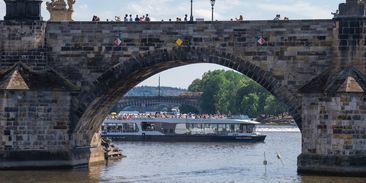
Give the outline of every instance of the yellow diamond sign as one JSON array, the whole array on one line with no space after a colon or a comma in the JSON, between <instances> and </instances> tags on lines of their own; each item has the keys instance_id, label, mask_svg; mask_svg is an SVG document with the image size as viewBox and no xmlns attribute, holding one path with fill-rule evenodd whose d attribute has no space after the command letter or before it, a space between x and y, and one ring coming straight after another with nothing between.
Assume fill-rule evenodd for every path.
<instances>
[{"instance_id":1,"label":"yellow diamond sign","mask_svg":"<svg viewBox=\"0 0 366 183\"><path fill-rule=\"evenodd\" d=\"M179 38L176 40L176 44L179 46L181 46L183 44L183 40L180 38Z\"/></svg>"}]
</instances>

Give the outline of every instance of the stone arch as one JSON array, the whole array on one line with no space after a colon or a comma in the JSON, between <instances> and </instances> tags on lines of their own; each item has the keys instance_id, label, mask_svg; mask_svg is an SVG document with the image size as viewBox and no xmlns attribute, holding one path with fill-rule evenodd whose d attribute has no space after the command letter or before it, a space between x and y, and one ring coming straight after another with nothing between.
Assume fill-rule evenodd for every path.
<instances>
[{"instance_id":1,"label":"stone arch","mask_svg":"<svg viewBox=\"0 0 366 183\"><path fill-rule=\"evenodd\" d=\"M290 92L287 88L282 86L280 81L273 76L270 72L264 70L250 62L242 59L234 55L219 50L197 47L175 47L171 49L163 49L147 52L131 58L116 65L111 68L102 75L80 94L76 112L74 116L78 121L74 129L74 133L79 134L83 134L88 133L89 138L96 132L97 132L103 121L109 112L122 96L139 83L159 72L176 67L197 63L211 63L221 65L237 71L251 78L266 89L289 107L289 112L295 119L298 125L301 129L301 104L295 94Z\"/></svg>"},{"instance_id":2,"label":"stone arch","mask_svg":"<svg viewBox=\"0 0 366 183\"><path fill-rule=\"evenodd\" d=\"M179 106L186 105L195 108L197 111L202 112L199 101L193 101L189 99L188 97L186 101L185 98L181 97L182 98L176 97L132 97L128 97L124 100L123 100L117 104L119 109L123 109L127 107L132 106L138 107L142 105L142 104L146 104L150 106L156 105L160 105L168 107L175 106Z\"/></svg>"}]
</instances>

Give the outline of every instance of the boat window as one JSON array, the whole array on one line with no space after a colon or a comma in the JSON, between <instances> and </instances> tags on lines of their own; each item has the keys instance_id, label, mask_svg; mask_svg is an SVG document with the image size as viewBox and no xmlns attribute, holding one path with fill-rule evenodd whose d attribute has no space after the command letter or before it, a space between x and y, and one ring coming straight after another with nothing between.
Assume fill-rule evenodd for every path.
<instances>
[{"instance_id":1,"label":"boat window","mask_svg":"<svg viewBox=\"0 0 366 183\"><path fill-rule=\"evenodd\" d=\"M177 124L175 129L175 133L178 134L182 134L180 135L184 134L188 134L189 132L188 127L191 125L185 124Z\"/></svg>"},{"instance_id":2,"label":"boat window","mask_svg":"<svg viewBox=\"0 0 366 183\"><path fill-rule=\"evenodd\" d=\"M253 133L255 128L255 125L247 125L247 129L246 132L249 133Z\"/></svg>"},{"instance_id":3,"label":"boat window","mask_svg":"<svg viewBox=\"0 0 366 183\"><path fill-rule=\"evenodd\" d=\"M202 126L202 124L194 124L193 127L197 129L201 128Z\"/></svg>"},{"instance_id":4,"label":"boat window","mask_svg":"<svg viewBox=\"0 0 366 183\"><path fill-rule=\"evenodd\" d=\"M239 134L240 133L246 133L246 125L242 124L240 124Z\"/></svg>"},{"instance_id":5,"label":"boat window","mask_svg":"<svg viewBox=\"0 0 366 183\"><path fill-rule=\"evenodd\" d=\"M251 124L240 124L239 131L238 133L253 133L255 130L255 125ZM237 129L236 130L237 132Z\"/></svg>"},{"instance_id":6,"label":"boat window","mask_svg":"<svg viewBox=\"0 0 366 183\"><path fill-rule=\"evenodd\" d=\"M211 126L210 124L213 134L217 134L218 132L218 125L216 124L212 124Z\"/></svg>"},{"instance_id":7,"label":"boat window","mask_svg":"<svg viewBox=\"0 0 366 183\"><path fill-rule=\"evenodd\" d=\"M107 123L109 124L105 124L102 126L102 130L103 132L116 133L127 133L138 132L139 130L139 129L136 123Z\"/></svg>"},{"instance_id":8,"label":"boat window","mask_svg":"<svg viewBox=\"0 0 366 183\"><path fill-rule=\"evenodd\" d=\"M235 123L234 128L235 133L242 133L240 129L240 124L236 124Z\"/></svg>"},{"instance_id":9,"label":"boat window","mask_svg":"<svg viewBox=\"0 0 366 183\"><path fill-rule=\"evenodd\" d=\"M235 133L235 125L233 124L228 125L230 126L229 129L230 134L231 133Z\"/></svg>"},{"instance_id":10,"label":"boat window","mask_svg":"<svg viewBox=\"0 0 366 183\"><path fill-rule=\"evenodd\" d=\"M139 131L136 123L126 123L122 125L122 129L121 127L122 132L129 133L137 132Z\"/></svg>"},{"instance_id":11,"label":"boat window","mask_svg":"<svg viewBox=\"0 0 366 183\"><path fill-rule=\"evenodd\" d=\"M142 131L155 131L155 125L151 123L144 122L140 125L142 125Z\"/></svg>"},{"instance_id":12,"label":"boat window","mask_svg":"<svg viewBox=\"0 0 366 183\"><path fill-rule=\"evenodd\" d=\"M107 133L108 132L116 133L120 131L118 131L119 125L117 124L107 124L106 129Z\"/></svg>"},{"instance_id":13,"label":"boat window","mask_svg":"<svg viewBox=\"0 0 366 183\"><path fill-rule=\"evenodd\" d=\"M209 129L210 128L210 124L203 124L203 128L205 129Z\"/></svg>"},{"instance_id":14,"label":"boat window","mask_svg":"<svg viewBox=\"0 0 366 183\"><path fill-rule=\"evenodd\" d=\"M220 135L226 134L226 125L224 124L219 124L218 127L218 134L222 134Z\"/></svg>"}]
</instances>

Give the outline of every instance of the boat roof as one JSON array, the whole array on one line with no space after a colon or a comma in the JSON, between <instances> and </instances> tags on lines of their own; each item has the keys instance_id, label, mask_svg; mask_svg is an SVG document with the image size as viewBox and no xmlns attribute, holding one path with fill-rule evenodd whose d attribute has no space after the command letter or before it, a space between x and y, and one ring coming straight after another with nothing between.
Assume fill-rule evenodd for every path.
<instances>
[{"instance_id":1,"label":"boat roof","mask_svg":"<svg viewBox=\"0 0 366 183\"><path fill-rule=\"evenodd\" d=\"M107 119L103 122L106 124L111 123L132 123L153 122L159 123L180 124L228 124L251 124L256 125L261 123L254 121L253 121L249 119L230 119L226 118L220 119L202 119L182 118L134 118L132 119L123 120L113 119Z\"/></svg>"}]
</instances>

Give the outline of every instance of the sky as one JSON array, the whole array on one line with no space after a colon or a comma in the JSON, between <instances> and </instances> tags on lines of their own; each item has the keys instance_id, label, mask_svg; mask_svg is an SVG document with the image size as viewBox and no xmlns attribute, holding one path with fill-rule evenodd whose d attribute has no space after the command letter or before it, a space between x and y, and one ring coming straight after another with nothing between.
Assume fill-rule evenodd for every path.
<instances>
[{"instance_id":1,"label":"sky","mask_svg":"<svg viewBox=\"0 0 366 183\"><path fill-rule=\"evenodd\" d=\"M346 0L216 0L214 17L218 20L229 20L243 15L246 20L266 20L273 19L276 14L281 14L282 17L286 16L292 19L328 19L332 18L331 12L335 12L338 8L338 4ZM145 14L149 14L152 20L160 21L161 20L175 19L177 17L183 18L185 14L189 15L190 9L190 0L76 0L74 7L74 12L73 19L79 21L90 21L93 15L99 16L103 20L108 19L112 19L116 16L122 17L126 14L140 15ZM172 86L182 88L187 88L194 79L200 78L205 71L219 69L228 69L217 65L209 64L195 64L172 69L158 74L140 84L145 85L154 86L158 85L158 78L160 74L162 86ZM210 0L193 0L194 6L193 14L195 18L203 18L206 20L211 20L211 7ZM2 0L0 3L0 21L5 14L5 4ZM43 2L42 15L45 21L49 19L49 15L45 7L45 1Z\"/></svg>"}]
</instances>

